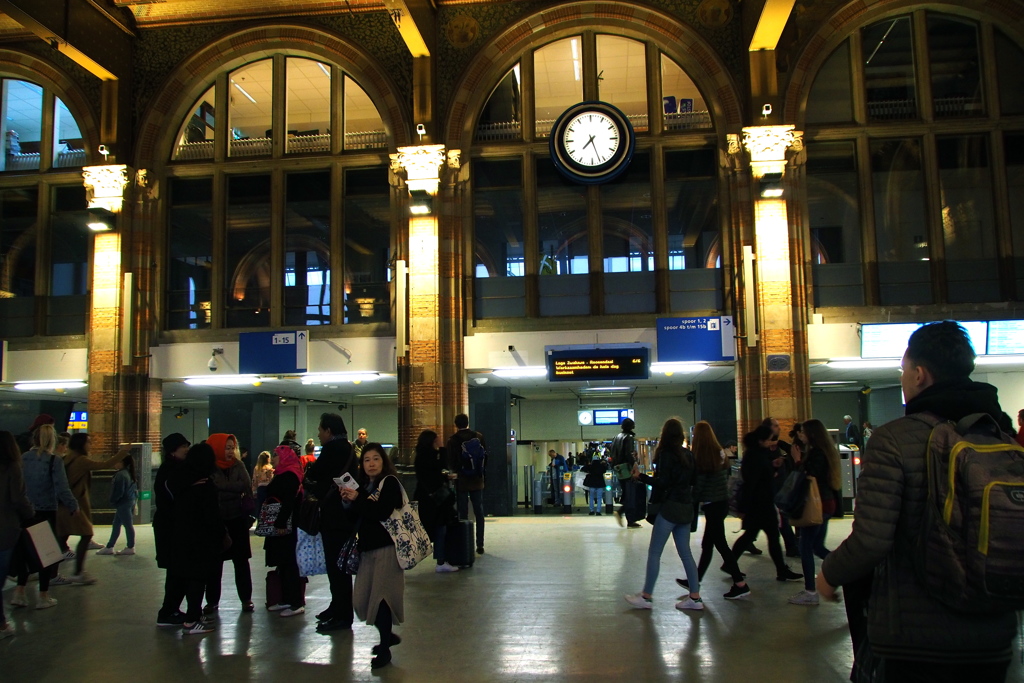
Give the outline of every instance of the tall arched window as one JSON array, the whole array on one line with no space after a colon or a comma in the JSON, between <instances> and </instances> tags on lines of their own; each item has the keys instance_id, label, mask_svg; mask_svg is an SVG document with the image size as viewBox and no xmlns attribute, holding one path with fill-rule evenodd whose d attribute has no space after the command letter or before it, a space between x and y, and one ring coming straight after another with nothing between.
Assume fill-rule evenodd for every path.
<instances>
[{"instance_id":1,"label":"tall arched window","mask_svg":"<svg viewBox=\"0 0 1024 683\"><path fill-rule=\"evenodd\" d=\"M32 82L10 78L0 78L2 97L0 104L0 131L4 144L4 153L0 159L0 171L24 171L54 168L68 168L82 166L85 161L84 145L79 126L65 104L55 94Z\"/></svg>"},{"instance_id":2,"label":"tall arched window","mask_svg":"<svg viewBox=\"0 0 1024 683\"><path fill-rule=\"evenodd\" d=\"M167 167L169 196L165 321L168 329L273 327L385 322L390 320L389 268L392 245L385 125L370 97L344 69L311 57L279 54L221 73L183 118L171 157L174 162Z\"/></svg>"},{"instance_id":3,"label":"tall arched window","mask_svg":"<svg viewBox=\"0 0 1024 683\"><path fill-rule=\"evenodd\" d=\"M716 147L708 105L692 78L654 42L586 30L533 48L499 80L476 120L471 172L473 190L475 305L476 318L524 316L533 308L542 316L587 315L594 312L591 273L601 273L605 295L597 305L601 313L655 312L655 271L667 271L672 312L722 309ZM547 145L553 123L567 108L588 98L614 104L627 116L637 136L636 151L628 170L611 183L588 187L565 180L549 157ZM523 275L539 275L537 301L527 301ZM652 83L662 95L656 102L649 99Z\"/></svg>"},{"instance_id":4,"label":"tall arched window","mask_svg":"<svg viewBox=\"0 0 1024 683\"><path fill-rule=\"evenodd\" d=\"M939 12L922 10L881 19L852 33L822 63L808 91L806 110L808 216L814 253L814 294L816 306L893 305L989 302L1024 297L1024 212L1012 189L1021 185L1014 149L1024 125L1019 69L1024 53L997 26ZM999 161L1005 160L1005 182ZM981 39L989 31L993 40Z\"/></svg>"}]
</instances>

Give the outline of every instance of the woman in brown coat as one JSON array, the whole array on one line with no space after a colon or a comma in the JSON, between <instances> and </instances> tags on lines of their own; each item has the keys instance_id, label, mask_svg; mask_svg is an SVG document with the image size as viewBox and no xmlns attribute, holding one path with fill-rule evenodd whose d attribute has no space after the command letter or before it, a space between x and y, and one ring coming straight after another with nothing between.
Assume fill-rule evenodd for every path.
<instances>
[{"instance_id":1,"label":"woman in brown coat","mask_svg":"<svg viewBox=\"0 0 1024 683\"><path fill-rule=\"evenodd\" d=\"M65 545L69 536L76 535L80 537L75 556L75 572L69 579L72 583L83 584L93 584L96 580L84 572L84 562L93 534L90 497L91 477L93 471L112 468L117 462L130 455L129 448L123 448L110 458L103 461L91 459L88 453L88 443L89 435L85 433L78 433L71 436L69 443L69 451L64 460L69 486L79 506L79 514L72 516L64 506L58 508L57 523L58 535Z\"/></svg>"}]
</instances>

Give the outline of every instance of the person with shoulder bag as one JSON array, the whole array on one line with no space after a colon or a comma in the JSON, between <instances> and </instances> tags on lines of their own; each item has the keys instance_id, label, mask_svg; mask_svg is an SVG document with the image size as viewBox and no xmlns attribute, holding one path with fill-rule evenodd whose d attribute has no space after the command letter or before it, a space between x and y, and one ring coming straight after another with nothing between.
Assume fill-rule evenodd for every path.
<instances>
[{"instance_id":1,"label":"person with shoulder bag","mask_svg":"<svg viewBox=\"0 0 1024 683\"><path fill-rule=\"evenodd\" d=\"M621 432L614 438L610 449L612 458L612 469L620 484L622 491L622 505L613 513L620 526L635 529L641 527L639 520L643 517L643 513L646 493L633 476L633 472L637 465L635 436L633 432L635 425L633 419L627 418L621 422Z\"/></svg>"},{"instance_id":2,"label":"person with shoulder bag","mask_svg":"<svg viewBox=\"0 0 1024 683\"><path fill-rule=\"evenodd\" d=\"M34 516L34 510L26 495L21 453L13 434L8 431L0 431L0 581L6 581L12 558L22 535L22 525ZM0 599L0 640L13 636L15 632L6 619L2 599Z\"/></svg>"},{"instance_id":3,"label":"person with shoulder bag","mask_svg":"<svg viewBox=\"0 0 1024 683\"><path fill-rule=\"evenodd\" d=\"M79 512L79 505L68 484L67 474L62 461L54 452L56 445L56 433L52 425L47 424L38 427L33 434L33 447L21 456L27 497L35 509L35 514L26 527L46 521L56 537L56 526L58 501L69 510L73 517ZM30 572L27 558L20 554L17 564L18 570L17 585L10 600L11 606L26 607L28 603L25 590ZM51 565L39 571L39 594L35 609L46 609L56 605L57 601L49 595L50 582L55 573L57 565Z\"/></svg>"},{"instance_id":4,"label":"person with shoulder bag","mask_svg":"<svg viewBox=\"0 0 1024 683\"><path fill-rule=\"evenodd\" d=\"M413 498L418 501L420 518L434 545L434 558L436 562L436 573L458 572L459 568L452 565L446 559L445 546L447 535L447 526L456 520L455 497L450 484L451 476L445 468L446 458L442 437L432 430L425 430L419 436L415 450L414 466L416 471L417 483Z\"/></svg>"},{"instance_id":5,"label":"person with shoulder bag","mask_svg":"<svg viewBox=\"0 0 1024 683\"><path fill-rule=\"evenodd\" d=\"M689 595L676 604L676 609L700 611L704 608L700 594L697 568L689 547L690 525L694 511L692 493L695 471L693 454L682 446L686 432L679 418L671 418L664 423L653 458L656 473L653 477L635 471L635 479L653 489L648 519L653 525L648 553L645 582L642 592L625 596L626 601L636 609L652 609L652 593L659 574L662 553L670 535L672 536L687 576Z\"/></svg>"},{"instance_id":6,"label":"person with shoulder bag","mask_svg":"<svg viewBox=\"0 0 1024 683\"><path fill-rule=\"evenodd\" d=\"M218 613L222 589L223 561L232 561L236 588L242 611L248 613L253 612L251 571L249 560L252 556L249 530L254 522L255 505L250 478L246 467L240 459L240 451L237 439L233 434L216 433L210 435L206 441L213 449L216 455L216 468L210 477L217 489L221 516L231 540L220 561L212 566L207 582L206 603L203 615L213 617Z\"/></svg>"},{"instance_id":7,"label":"person with shoulder bag","mask_svg":"<svg viewBox=\"0 0 1024 683\"><path fill-rule=\"evenodd\" d=\"M279 502L279 510L273 523L277 534L265 537L266 566L275 567L281 588L281 602L267 607L285 618L303 614L305 610L303 579L300 575L296 555L295 515L302 497L303 489L302 484L303 470L298 456L290 446L279 446L274 450L272 462L275 472L274 478L268 486L265 508L272 502Z\"/></svg>"},{"instance_id":8,"label":"person with shoulder bag","mask_svg":"<svg viewBox=\"0 0 1024 683\"><path fill-rule=\"evenodd\" d=\"M381 642L372 649L371 669L381 668L392 661L391 647L401 643L401 638L393 633L393 626L404 622L404 572L399 563L394 540L382 523L404 504L404 494L393 465L380 444L368 443L362 451L361 466L357 478L359 489L340 488L341 497L348 504L352 517L358 524L359 565L356 576L353 600L355 612L359 619L377 627Z\"/></svg>"}]
</instances>

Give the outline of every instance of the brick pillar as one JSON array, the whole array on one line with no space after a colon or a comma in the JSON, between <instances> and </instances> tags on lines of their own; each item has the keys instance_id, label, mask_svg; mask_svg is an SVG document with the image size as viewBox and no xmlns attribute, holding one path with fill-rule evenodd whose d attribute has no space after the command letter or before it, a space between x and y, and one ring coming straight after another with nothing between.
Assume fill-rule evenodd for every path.
<instances>
[{"instance_id":1,"label":"brick pillar","mask_svg":"<svg viewBox=\"0 0 1024 683\"><path fill-rule=\"evenodd\" d=\"M399 439L403 452L410 454L420 433L428 429L445 436L451 431L454 415L463 410L468 402L463 366L461 279L462 230L460 202L455 199L459 166L457 150L446 153L441 144L399 148L399 154L392 155L398 205L408 229L404 255L408 265L408 321L398 320L397 325L407 325L408 351L397 349L398 369ZM413 215L409 212L409 203L430 204L426 211ZM398 172L404 169L406 177L404 187Z\"/></svg>"},{"instance_id":2,"label":"brick pillar","mask_svg":"<svg viewBox=\"0 0 1024 683\"><path fill-rule=\"evenodd\" d=\"M794 422L810 417L810 393L806 328L807 324L805 285L806 243L801 235L803 222L790 216L788 201L794 194L795 181L802 171L797 157L787 167L787 151L802 152L801 133L794 131L792 126L762 126L743 129L743 144L749 154L749 177L742 162L736 165L737 184L746 186L753 229L740 241L752 248L753 264L741 246L738 273L737 316L744 339L739 340L736 370L738 426L740 434L747 432L766 416L778 418L784 434ZM790 197L762 195L769 185L785 190ZM734 138L729 151L733 159L739 159L742 152ZM756 345L749 344L752 335L756 335Z\"/></svg>"},{"instance_id":3,"label":"brick pillar","mask_svg":"<svg viewBox=\"0 0 1024 683\"><path fill-rule=\"evenodd\" d=\"M89 431L91 438L91 450L98 454L110 452L120 438L118 418L121 406L120 383L121 296L122 270L121 236L119 232L98 233L94 239L91 309L90 314L88 366L89 380Z\"/></svg>"}]
</instances>

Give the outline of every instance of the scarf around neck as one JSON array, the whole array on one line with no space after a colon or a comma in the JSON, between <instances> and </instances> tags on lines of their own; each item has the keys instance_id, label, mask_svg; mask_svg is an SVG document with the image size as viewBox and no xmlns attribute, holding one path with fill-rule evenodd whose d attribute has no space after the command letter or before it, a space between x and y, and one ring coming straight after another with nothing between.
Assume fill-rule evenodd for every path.
<instances>
[{"instance_id":1,"label":"scarf around neck","mask_svg":"<svg viewBox=\"0 0 1024 683\"><path fill-rule=\"evenodd\" d=\"M230 469L238 461L233 457L227 455L226 450L226 444L229 438L235 440L236 453L238 446L238 441L233 434L220 433L210 434L206 441L214 451L216 458L216 463L217 467L223 470Z\"/></svg>"}]
</instances>

